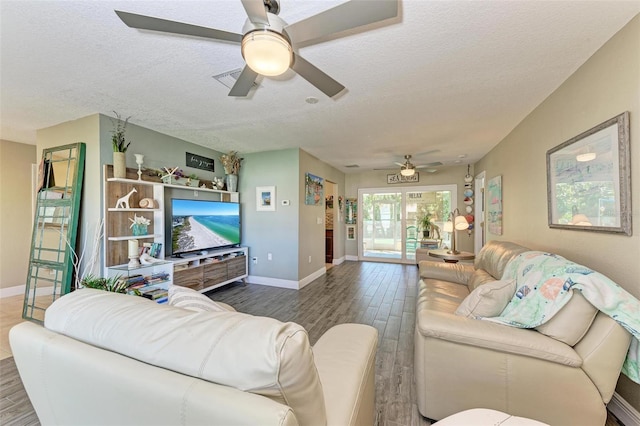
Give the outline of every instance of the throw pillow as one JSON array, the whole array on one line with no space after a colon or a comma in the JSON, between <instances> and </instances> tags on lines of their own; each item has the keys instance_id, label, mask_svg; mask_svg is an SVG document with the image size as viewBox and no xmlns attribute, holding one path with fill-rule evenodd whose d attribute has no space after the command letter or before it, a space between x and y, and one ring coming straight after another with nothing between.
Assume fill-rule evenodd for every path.
<instances>
[{"instance_id":1,"label":"throw pillow","mask_svg":"<svg viewBox=\"0 0 640 426\"><path fill-rule=\"evenodd\" d=\"M215 312L228 312L229 310L222 305L217 303L206 296L190 288L176 285L170 285L168 292L168 305L200 312L204 311Z\"/></svg>"},{"instance_id":2,"label":"throw pillow","mask_svg":"<svg viewBox=\"0 0 640 426\"><path fill-rule=\"evenodd\" d=\"M481 285L471 292L462 302L455 312L456 315L472 318L499 316L514 295L516 288L515 280L500 280Z\"/></svg>"}]
</instances>

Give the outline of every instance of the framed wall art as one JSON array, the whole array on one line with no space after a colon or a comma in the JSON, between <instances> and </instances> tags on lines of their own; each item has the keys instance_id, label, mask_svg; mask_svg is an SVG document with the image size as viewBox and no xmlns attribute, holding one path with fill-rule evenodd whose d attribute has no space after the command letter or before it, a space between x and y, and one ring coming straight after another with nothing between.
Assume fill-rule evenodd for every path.
<instances>
[{"instance_id":1,"label":"framed wall art","mask_svg":"<svg viewBox=\"0 0 640 426\"><path fill-rule=\"evenodd\" d=\"M324 179L320 177L314 175L310 173L305 173L305 205L322 205L322 201L324 197L323 193L324 183Z\"/></svg>"},{"instance_id":2,"label":"framed wall art","mask_svg":"<svg viewBox=\"0 0 640 426\"><path fill-rule=\"evenodd\" d=\"M488 181L487 194L487 215L488 231L495 235L502 235L503 204L502 201L502 184L501 175L492 178Z\"/></svg>"},{"instance_id":3,"label":"framed wall art","mask_svg":"<svg viewBox=\"0 0 640 426\"><path fill-rule=\"evenodd\" d=\"M546 155L548 204L548 223L550 228L556 228L632 235L631 218L631 179L629 125L629 113L625 112L602 123L580 134L549 150Z\"/></svg>"},{"instance_id":4,"label":"framed wall art","mask_svg":"<svg viewBox=\"0 0 640 426\"><path fill-rule=\"evenodd\" d=\"M356 240L356 225L346 225L346 239L349 240Z\"/></svg>"},{"instance_id":5,"label":"framed wall art","mask_svg":"<svg viewBox=\"0 0 640 426\"><path fill-rule=\"evenodd\" d=\"M262 187L256 187L256 201L257 211L276 211L276 190L275 186L264 186Z\"/></svg>"}]
</instances>

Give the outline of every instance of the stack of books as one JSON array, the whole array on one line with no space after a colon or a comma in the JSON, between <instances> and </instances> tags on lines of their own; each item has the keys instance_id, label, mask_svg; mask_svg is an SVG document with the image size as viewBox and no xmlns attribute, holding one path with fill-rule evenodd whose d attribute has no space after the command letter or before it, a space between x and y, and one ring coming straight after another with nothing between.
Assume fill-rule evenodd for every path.
<instances>
[{"instance_id":1,"label":"stack of books","mask_svg":"<svg viewBox=\"0 0 640 426\"><path fill-rule=\"evenodd\" d=\"M420 243L420 248L433 250L439 248L439 241L435 239L422 239Z\"/></svg>"},{"instance_id":2,"label":"stack of books","mask_svg":"<svg viewBox=\"0 0 640 426\"><path fill-rule=\"evenodd\" d=\"M168 297L168 290L160 288L156 288L152 287L153 288L143 288L139 290L141 296L155 301L158 303L164 303Z\"/></svg>"}]
</instances>

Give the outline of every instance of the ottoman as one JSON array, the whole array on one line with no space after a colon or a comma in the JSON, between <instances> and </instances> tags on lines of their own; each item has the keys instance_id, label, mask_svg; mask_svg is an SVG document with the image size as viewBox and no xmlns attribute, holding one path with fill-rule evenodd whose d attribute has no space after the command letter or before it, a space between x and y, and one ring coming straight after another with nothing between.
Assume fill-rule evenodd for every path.
<instances>
[{"instance_id":1,"label":"ottoman","mask_svg":"<svg viewBox=\"0 0 640 426\"><path fill-rule=\"evenodd\" d=\"M433 426L493 426L497 425L504 426L550 426L545 423L530 419L510 415L496 410L478 408L464 411L454 414L434 423Z\"/></svg>"}]
</instances>

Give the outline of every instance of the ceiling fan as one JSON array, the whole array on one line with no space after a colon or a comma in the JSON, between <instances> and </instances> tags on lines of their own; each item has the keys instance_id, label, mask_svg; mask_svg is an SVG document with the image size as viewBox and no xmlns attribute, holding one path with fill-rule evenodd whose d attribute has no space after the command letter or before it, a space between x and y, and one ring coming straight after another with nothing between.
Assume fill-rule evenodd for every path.
<instances>
[{"instance_id":1,"label":"ceiling fan","mask_svg":"<svg viewBox=\"0 0 640 426\"><path fill-rule=\"evenodd\" d=\"M302 43L309 45L320 42L323 37L397 16L398 10L398 0L384 0L376 1L352 0L292 24L288 24L277 16L280 8L277 0L241 0L248 17L241 34L116 10L115 12L126 25L133 28L199 37L241 44L241 49L246 65L231 90L229 96L243 97L247 95L258 75L271 76L280 75L290 68L328 96L333 97L342 91L345 87L299 55L295 48Z\"/></svg>"},{"instance_id":2,"label":"ceiling fan","mask_svg":"<svg viewBox=\"0 0 640 426\"><path fill-rule=\"evenodd\" d=\"M404 156L405 160L405 163L394 162L401 167L400 174L404 176L411 176L415 174L416 169L425 169L425 171L429 173L433 173L437 171L436 169L428 168L431 167L438 166L443 164L440 162L434 162L422 165L415 166L411 161L412 155L408 154Z\"/></svg>"},{"instance_id":3,"label":"ceiling fan","mask_svg":"<svg viewBox=\"0 0 640 426\"><path fill-rule=\"evenodd\" d=\"M408 154L403 156L405 160L403 163L399 162L393 162L400 167L400 174L404 176L413 176L417 169L426 169L423 171L430 173L434 173L438 170L431 167L433 167L442 165L444 163L438 162L434 162L426 164L420 165L414 165L411 161L412 155ZM376 170L392 170L390 169L373 169ZM439 151L437 150L427 152L429 153Z\"/></svg>"}]
</instances>

